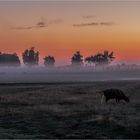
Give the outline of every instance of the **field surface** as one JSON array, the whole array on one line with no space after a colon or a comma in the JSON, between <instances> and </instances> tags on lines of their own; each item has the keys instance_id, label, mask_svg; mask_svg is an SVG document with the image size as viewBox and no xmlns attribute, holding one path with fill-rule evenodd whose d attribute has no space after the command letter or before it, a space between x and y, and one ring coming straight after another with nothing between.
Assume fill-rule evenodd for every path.
<instances>
[{"instance_id":1,"label":"field surface","mask_svg":"<svg viewBox=\"0 0 140 140\"><path fill-rule=\"evenodd\" d=\"M108 138L117 138L115 139L124 138L140 138L140 81L130 81L125 81L87 82L65 83L23 84L1 84L0 87L0 139L9 138L31 138L35 139L40 138L74 138L78 139L101 138L105 139ZM124 91L126 95L130 97L130 103L126 103L122 101L119 103L117 103L113 100L107 103L100 104L101 94L99 91L110 88L118 88Z\"/></svg>"}]
</instances>

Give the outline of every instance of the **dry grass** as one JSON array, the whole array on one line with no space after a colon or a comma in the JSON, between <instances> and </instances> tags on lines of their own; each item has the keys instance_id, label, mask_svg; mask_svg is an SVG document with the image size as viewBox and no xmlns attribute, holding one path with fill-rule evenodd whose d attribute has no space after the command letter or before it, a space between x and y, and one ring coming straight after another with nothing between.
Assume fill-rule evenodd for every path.
<instances>
[{"instance_id":1,"label":"dry grass","mask_svg":"<svg viewBox=\"0 0 140 140\"><path fill-rule=\"evenodd\" d=\"M118 81L110 82L74 83L65 84L61 83L57 84L49 84L27 85L1 85L0 88L0 138L81 138L135 138L140 138L140 85L140 81ZM117 88L121 89L129 96L131 101L129 104L122 102L118 104L112 101L106 104L105 103L101 105L100 102L101 94L97 92L107 88Z\"/></svg>"}]
</instances>

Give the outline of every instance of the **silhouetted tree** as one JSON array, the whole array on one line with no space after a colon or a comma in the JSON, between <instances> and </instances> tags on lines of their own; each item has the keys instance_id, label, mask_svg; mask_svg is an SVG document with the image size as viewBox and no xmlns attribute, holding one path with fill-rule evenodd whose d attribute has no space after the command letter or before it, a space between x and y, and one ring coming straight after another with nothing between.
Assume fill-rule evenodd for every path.
<instances>
[{"instance_id":1,"label":"silhouetted tree","mask_svg":"<svg viewBox=\"0 0 140 140\"><path fill-rule=\"evenodd\" d=\"M115 59L114 54L113 52L109 53L108 51L104 51L103 56L103 61L104 59L103 63L105 64L109 64L110 63Z\"/></svg>"},{"instance_id":2,"label":"silhouetted tree","mask_svg":"<svg viewBox=\"0 0 140 140\"><path fill-rule=\"evenodd\" d=\"M29 50L27 49L23 52L22 56L24 64L26 64L29 60Z\"/></svg>"},{"instance_id":3,"label":"silhouetted tree","mask_svg":"<svg viewBox=\"0 0 140 140\"><path fill-rule=\"evenodd\" d=\"M84 61L91 65L92 64L91 57L91 56L87 57L86 57Z\"/></svg>"},{"instance_id":4,"label":"silhouetted tree","mask_svg":"<svg viewBox=\"0 0 140 140\"><path fill-rule=\"evenodd\" d=\"M24 64L30 66L34 65L38 65L39 59L39 52L35 52L34 48L35 49L33 46L32 48L28 50L28 49L25 50L22 55L23 60Z\"/></svg>"},{"instance_id":5,"label":"silhouetted tree","mask_svg":"<svg viewBox=\"0 0 140 140\"><path fill-rule=\"evenodd\" d=\"M83 63L83 57L80 53L80 51L77 51L73 56L71 59L72 65L81 66Z\"/></svg>"},{"instance_id":6,"label":"silhouetted tree","mask_svg":"<svg viewBox=\"0 0 140 140\"><path fill-rule=\"evenodd\" d=\"M95 60L95 64L97 65L101 65L104 64L104 58L102 53L99 53L94 56Z\"/></svg>"},{"instance_id":7,"label":"silhouetted tree","mask_svg":"<svg viewBox=\"0 0 140 140\"><path fill-rule=\"evenodd\" d=\"M49 67L53 67L55 63L55 58L52 56L46 56L44 59L44 65Z\"/></svg>"},{"instance_id":8,"label":"silhouetted tree","mask_svg":"<svg viewBox=\"0 0 140 140\"><path fill-rule=\"evenodd\" d=\"M93 63L94 65L96 61L96 58L92 55L90 56L85 58L85 63L86 61L89 65L90 63L90 67Z\"/></svg>"},{"instance_id":9,"label":"silhouetted tree","mask_svg":"<svg viewBox=\"0 0 140 140\"><path fill-rule=\"evenodd\" d=\"M39 54L38 50L35 54L35 61L38 65L39 59Z\"/></svg>"},{"instance_id":10,"label":"silhouetted tree","mask_svg":"<svg viewBox=\"0 0 140 140\"><path fill-rule=\"evenodd\" d=\"M109 53L108 51L104 51L104 53L98 53L93 56L93 55L90 56L85 58L85 62L89 63L91 66L91 64L100 65L106 65L110 63L115 59L114 54L113 52Z\"/></svg>"},{"instance_id":11,"label":"silhouetted tree","mask_svg":"<svg viewBox=\"0 0 140 140\"><path fill-rule=\"evenodd\" d=\"M19 58L16 53L11 54L1 53L0 51L0 65L3 66L20 66L21 63L20 62Z\"/></svg>"},{"instance_id":12,"label":"silhouetted tree","mask_svg":"<svg viewBox=\"0 0 140 140\"><path fill-rule=\"evenodd\" d=\"M34 47L32 47L29 51L29 59L31 63L35 63L35 54Z\"/></svg>"}]
</instances>

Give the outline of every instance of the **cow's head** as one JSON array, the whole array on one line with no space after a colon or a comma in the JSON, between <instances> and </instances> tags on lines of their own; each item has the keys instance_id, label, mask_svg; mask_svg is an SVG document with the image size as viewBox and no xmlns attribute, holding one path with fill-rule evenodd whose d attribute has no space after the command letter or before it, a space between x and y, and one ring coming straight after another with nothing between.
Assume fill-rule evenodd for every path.
<instances>
[{"instance_id":1,"label":"cow's head","mask_svg":"<svg viewBox=\"0 0 140 140\"><path fill-rule=\"evenodd\" d=\"M130 101L128 97L126 97L123 99L127 102L131 102Z\"/></svg>"}]
</instances>

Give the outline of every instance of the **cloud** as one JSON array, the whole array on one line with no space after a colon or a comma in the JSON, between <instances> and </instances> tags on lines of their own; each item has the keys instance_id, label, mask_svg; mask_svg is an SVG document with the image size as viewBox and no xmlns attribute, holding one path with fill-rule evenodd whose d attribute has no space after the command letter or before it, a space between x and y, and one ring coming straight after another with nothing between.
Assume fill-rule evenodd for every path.
<instances>
[{"instance_id":1,"label":"cloud","mask_svg":"<svg viewBox=\"0 0 140 140\"><path fill-rule=\"evenodd\" d=\"M96 17L92 15L87 15L82 17L85 19L90 19Z\"/></svg>"},{"instance_id":2,"label":"cloud","mask_svg":"<svg viewBox=\"0 0 140 140\"><path fill-rule=\"evenodd\" d=\"M117 24L113 22L89 22L91 23L86 23L74 24L71 26L75 27L79 27L92 26L113 26Z\"/></svg>"},{"instance_id":3,"label":"cloud","mask_svg":"<svg viewBox=\"0 0 140 140\"><path fill-rule=\"evenodd\" d=\"M42 28L47 27L46 23L42 21L41 21L37 23L35 27L38 28Z\"/></svg>"},{"instance_id":4,"label":"cloud","mask_svg":"<svg viewBox=\"0 0 140 140\"><path fill-rule=\"evenodd\" d=\"M37 28L44 28L48 27L48 25L54 24L58 24L62 22L62 20L60 19L54 19L56 20L51 20L46 22L42 20L42 21L37 22L34 26L23 26L17 27L13 27L10 29L19 30L29 30Z\"/></svg>"},{"instance_id":5,"label":"cloud","mask_svg":"<svg viewBox=\"0 0 140 140\"><path fill-rule=\"evenodd\" d=\"M33 26L27 26L25 27L13 27L10 29L19 30L28 30L34 28Z\"/></svg>"},{"instance_id":6,"label":"cloud","mask_svg":"<svg viewBox=\"0 0 140 140\"><path fill-rule=\"evenodd\" d=\"M47 23L50 24L58 24L64 21L61 19L54 19L56 20L51 20Z\"/></svg>"},{"instance_id":7,"label":"cloud","mask_svg":"<svg viewBox=\"0 0 140 140\"><path fill-rule=\"evenodd\" d=\"M116 23L112 22L101 22L100 25L105 26L109 26L118 25Z\"/></svg>"},{"instance_id":8,"label":"cloud","mask_svg":"<svg viewBox=\"0 0 140 140\"><path fill-rule=\"evenodd\" d=\"M92 23L85 23L77 24L73 24L74 27L78 27L91 26L96 26L100 23L94 22L90 22Z\"/></svg>"},{"instance_id":9,"label":"cloud","mask_svg":"<svg viewBox=\"0 0 140 140\"><path fill-rule=\"evenodd\" d=\"M41 22L43 21L36 23L36 25L34 26L25 26L17 27L13 27L10 29L19 30L28 30L36 28L44 28L48 26L44 23L46 22Z\"/></svg>"}]
</instances>

